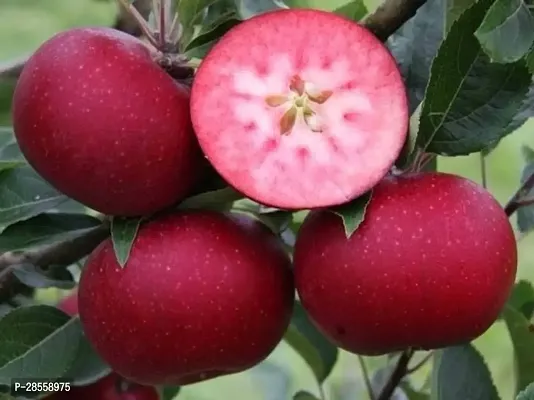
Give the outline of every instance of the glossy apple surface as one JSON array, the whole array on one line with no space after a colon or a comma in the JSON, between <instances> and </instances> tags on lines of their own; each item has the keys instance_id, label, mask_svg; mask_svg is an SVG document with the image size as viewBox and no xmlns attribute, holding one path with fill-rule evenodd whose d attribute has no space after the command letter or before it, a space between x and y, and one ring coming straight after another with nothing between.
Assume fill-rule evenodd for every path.
<instances>
[{"instance_id":1,"label":"glossy apple surface","mask_svg":"<svg viewBox=\"0 0 534 400\"><path fill-rule=\"evenodd\" d=\"M188 211L163 217L149 222L141 227L127 263L123 269L117 263L111 241L105 241L95 250L86 263L79 283L79 305L80 317L87 337L104 360L118 373L136 382L147 384L182 385L248 369L266 358L280 341L290 321L294 300L294 287L289 258L274 234L261 223L244 215L229 215L208 211Z\"/></svg>"},{"instance_id":2,"label":"glossy apple surface","mask_svg":"<svg viewBox=\"0 0 534 400\"><path fill-rule=\"evenodd\" d=\"M148 49L136 38L110 28L99 27L95 28L74 28L58 34L43 44L27 62L17 84L13 100L13 121L16 138L25 157L40 175L63 193L91 208L105 214L127 216L151 214L180 200L187 195L198 178L201 153L191 127L189 107L189 89L178 84L154 62Z\"/></svg>"},{"instance_id":3,"label":"glossy apple surface","mask_svg":"<svg viewBox=\"0 0 534 400\"><path fill-rule=\"evenodd\" d=\"M428 349L439 348L469 341L481 335L493 324L508 297L516 276L517 248L511 225L499 203L482 187L464 178L443 173L424 173L403 177L386 178L376 187L362 223L350 239L346 238L341 217L327 211L311 212L301 227L295 246L294 261L296 287L303 305L320 330L339 346L351 352L367 355L385 354L409 347Z\"/></svg>"}]
</instances>

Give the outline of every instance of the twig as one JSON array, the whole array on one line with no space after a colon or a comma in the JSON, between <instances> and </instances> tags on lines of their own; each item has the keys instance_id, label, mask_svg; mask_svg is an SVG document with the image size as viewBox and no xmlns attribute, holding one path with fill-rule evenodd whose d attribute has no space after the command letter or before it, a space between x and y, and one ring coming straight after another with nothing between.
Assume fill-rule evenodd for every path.
<instances>
[{"instance_id":1,"label":"twig","mask_svg":"<svg viewBox=\"0 0 534 400\"><path fill-rule=\"evenodd\" d=\"M374 390L373 389L368 369L364 359L361 355L357 355L362 373L364 381L365 386L368 393L368 396L370 400L375 400Z\"/></svg>"},{"instance_id":2,"label":"twig","mask_svg":"<svg viewBox=\"0 0 534 400\"><path fill-rule=\"evenodd\" d=\"M30 55L27 55L16 60L4 63L0 63L0 78L5 78L10 79L17 78L20 74L26 62Z\"/></svg>"},{"instance_id":3,"label":"twig","mask_svg":"<svg viewBox=\"0 0 534 400\"><path fill-rule=\"evenodd\" d=\"M0 255L0 271L8 269L15 265L24 264L31 264L45 268L52 265L60 265L67 266L74 263L94 250L109 234L109 226L107 222L100 226L92 229L81 235L72 239L63 241L17 253L13 252L8 252Z\"/></svg>"},{"instance_id":4,"label":"twig","mask_svg":"<svg viewBox=\"0 0 534 400\"><path fill-rule=\"evenodd\" d=\"M534 199L530 198L525 198L534 187L534 173L533 173L527 177L512 197L508 202L504 208L506 215L511 216L521 207L533 204L534 203Z\"/></svg>"},{"instance_id":5,"label":"twig","mask_svg":"<svg viewBox=\"0 0 534 400\"><path fill-rule=\"evenodd\" d=\"M386 41L389 36L390 36L407 21L414 16L419 8L425 4L426 0L385 0L376 10L364 20L363 24L371 31L382 41Z\"/></svg>"},{"instance_id":6,"label":"twig","mask_svg":"<svg viewBox=\"0 0 534 400\"><path fill-rule=\"evenodd\" d=\"M408 349L403 352L398 360L396 365L387 382L386 383L377 399L378 400L390 400L395 390L407 373L409 361L410 361L414 353L414 349Z\"/></svg>"}]
</instances>

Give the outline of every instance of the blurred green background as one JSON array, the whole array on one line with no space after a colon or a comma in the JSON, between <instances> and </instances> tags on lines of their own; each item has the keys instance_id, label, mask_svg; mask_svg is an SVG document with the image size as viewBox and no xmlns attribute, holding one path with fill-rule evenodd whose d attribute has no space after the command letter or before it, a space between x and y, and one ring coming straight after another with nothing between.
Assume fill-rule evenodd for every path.
<instances>
[{"instance_id":1,"label":"blurred green background","mask_svg":"<svg viewBox=\"0 0 534 400\"><path fill-rule=\"evenodd\" d=\"M0 63L11 61L32 51L52 35L69 27L83 25L112 25L118 9L114 1L84 0L0 0ZM311 372L303 361L283 342L269 358L267 362L246 373L221 378L185 388L178 398L186 400L236 399L259 400L282 400L300 389L307 389L314 393L318 393ZM530 121L503 142L486 160L488 187L502 203L506 202L517 186L523 164L519 150L522 143L534 145L534 123ZM503 399L512 399L513 384L513 353L504 323L498 322L484 335L474 343L485 356ZM333 400L365 399L358 360L355 356L344 353L326 385L327 394L331 392ZM480 158L478 154L467 157L439 159L439 170L453 172L481 182ZM534 234L521 239L519 243L520 261L518 278L534 279ZM335 8L348 0L294 0L295 3L305 3L322 7ZM61 294L52 289L40 294L39 299L53 304ZM385 358L368 358L367 362L372 367L384 366ZM0 102L4 102L10 95L5 86L0 85ZM0 115L1 123L9 123L9 115ZM366 1L370 9L374 8L376 1Z\"/></svg>"}]
</instances>

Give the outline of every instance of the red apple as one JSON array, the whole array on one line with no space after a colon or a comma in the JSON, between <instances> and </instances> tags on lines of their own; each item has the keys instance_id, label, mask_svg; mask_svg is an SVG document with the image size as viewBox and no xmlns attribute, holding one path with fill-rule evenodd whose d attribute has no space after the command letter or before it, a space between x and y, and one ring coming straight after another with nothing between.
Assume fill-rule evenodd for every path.
<instances>
[{"instance_id":1,"label":"red apple","mask_svg":"<svg viewBox=\"0 0 534 400\"><path fill-rule=\"evenodd\" d=\"M61 299L57 306L60 310L64 311L67 315L73 316L78 314L78 305L77 290L74 290L73 292Z\"/></svg>"},{"instance_id":2,"label":"red apple","mask_svg":"<svg viewBox=\"0 0 534 400\"><path fill-rule=\"evenodd\" d=\"M422 173L400 177L387 178L376 186L364 220L350 239L346 238L341 217L327 211L312 211L301 226L295 246L294 263L296 286L304 308L320 330L340 347L351 352L366 355L379 355L412 347L420 349L434 349L469 341L481 335L493 324L508 297L515 279L517 264L517 249L512 228L502 208L489 192L471 181L458 176L442 173Z\"/></svg>"},{"instance_id":3,"label":"red apple","mask_svg":"<svg viewBox=\"0 0 534 400\"><path fill-rule=\"evenodd\" d=\"M247 196L263 204L286 209L306 209L340 204L358 196L372 187L386 174L400 153L406 138L409 117L405 86L394 59L384 45L364 27L332 13L308 9L293 9L268 12L244 21L226 33L203 60L194 80L191 95L191 115L194 129L204 152L215 168L228 183Z\"/></svg>"},{"instance_id":4,"label":"red apple","mask_svg":"<svg viewBox=\"0 0 534 400\"><path fill-rule=\"evenodd\" d=\"M84 268L79 285L79 305L80 317L87 337L100 355L115 371L136 382L154 385L183 385L248 369L266 358L281 340L290 320L294 299L293 277L288 256L274 234L260 222L244 215L230 215L200 210L168 215L151 221L141 227L125 267L121 268L116 260L111 240L106 240L91 254Z\"/></svg>"},{"instance_id":5,"label":"red apple","mask_svg":"<svg viewBox=\"0 0 534 400\"><path fill-rule=\"evenodd\" d=\"M54 393L46 398L52 400L148 400L159 400L159 393L155 387L142 385L131 382L129 382L116 373L112 373L107 376L89 385L76 387L71 387L69 391L63 391ZM77 291L74 291L60 301L58 305L59 309L72 316L78 314L78 302Z\"/></svg>"},{"instance_id":6,"label":"red apple","mask_svg":"<svg viewBox=\"0 0 534 400\"><path fill-rule=\"evenodd\" d=\"M128 382L118 375L113 373L93 384L83 387L73 387L68 391L57 392L48 397L49 400L159 400L160 396L156 388L149 386L145 386Z\"/></svg>"},{"instance_id":7,"label":"red apple","mask_svg":"<svg viewBox=\"0 0 534 400\"><path fill-rule=\"evenodd\" d=\"M178 84L153 61L147 47L138 39L110 28L75 28L58 34L43 44L28 61L20 77L13 97L13 121L15 134L24 155L37 172L64 194L104 214L128 216L149 214L177 202L188 194L197 178L197 168L202 158L198 143L192 130L189 111L189 89Z\"/></svg>"}]
</instances>

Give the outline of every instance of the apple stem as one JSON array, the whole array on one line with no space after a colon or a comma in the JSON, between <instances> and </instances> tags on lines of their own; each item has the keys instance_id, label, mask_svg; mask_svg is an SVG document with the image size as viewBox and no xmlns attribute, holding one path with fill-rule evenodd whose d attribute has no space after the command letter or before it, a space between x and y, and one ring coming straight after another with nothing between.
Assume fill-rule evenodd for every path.
<instances>
[{"instance_id":1,"label":"apple stem","mask_svg":"<svg viewBox=\"0 0 534 400\"><path fill-rule=\"evenodd\" d=\"M377 399L378 400L390 400L395 390L402 380L407 374L409 361L410 361L414 354L414 350L410 348L402 352L393 371L390 376Z\"/></svg>"}]
</instances>

